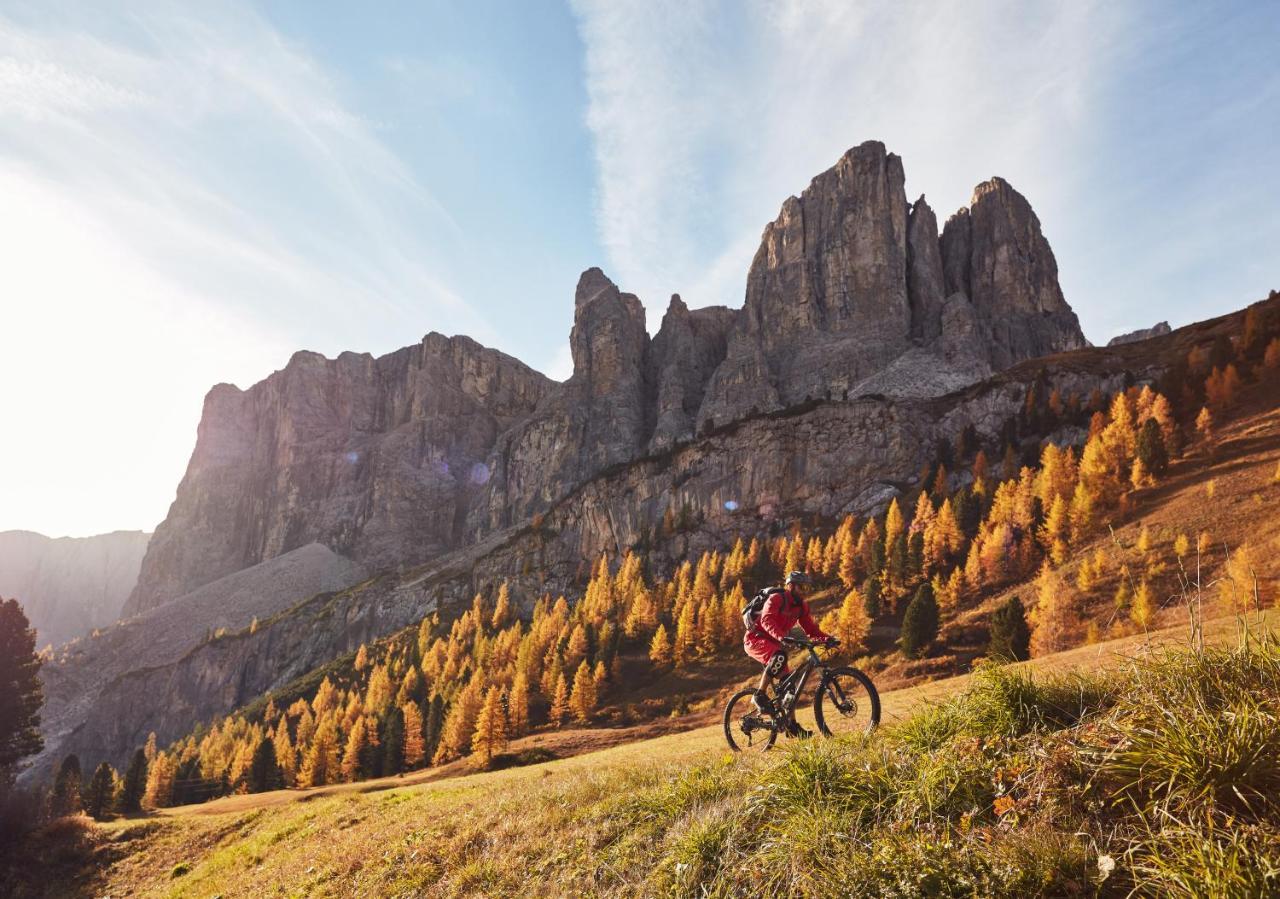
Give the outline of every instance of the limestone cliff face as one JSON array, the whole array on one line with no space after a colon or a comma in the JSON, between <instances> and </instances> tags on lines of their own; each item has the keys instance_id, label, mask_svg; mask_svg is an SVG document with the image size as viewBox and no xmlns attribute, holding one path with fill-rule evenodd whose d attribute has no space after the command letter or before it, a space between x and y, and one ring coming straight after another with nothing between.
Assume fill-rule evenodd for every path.
<instances>
[{"instance_id":1,"label":"limestone cliff face","mask_svg":"<svg viewBox=\"0 0 1280 899\"><path fill-rule=\"evenodd\" d=\"M207 395L195 449L169 514L152 539L124 614L140 612L182 595L203 584L311 542L319 542L376 570L422 561L458 544L471 497L480 492L489 474L484 465L499 433L530 414L554 383L514 359L463 337L448 338L432 333L420 343L376 359L367 354L345 353L332 360L310 352L296 353L285 368L246 391L220 384Z\"/></svg>"},{"instance_id":2,"label":"limestone cliff face","mask_svg":"<svg viewBox=\"0 0 1280 899\"><path fill-rule=\"evenodd\" d=\"M962 294L971 302L993 367L998 370L1022 360L1087 346L1076 316L1067 303L1060 288L1055 257L1041 230L1040 222L1026 199L1001 178L994 178L977 186L969 209L960 211L947 222L941 241L947 294Z\"/></svg>"},{"instance_id":3,"label":"limestone cliff face","mask_svg":"<svg viewBox=\"0 0 1280 899\"><path fill-rule=\"evenodd\" d=\"M286 368L245 392L223 384L209 394L195 452L168 518L153 538L127 612L146 609L211 580L314 541L374 571L423 562L496 531L529 522L604 472L669 454L747 420L823 400L852 402L861 397L929 398L955 391L1020 360L1086 345L1058 285L1056 263L1029 203L1000 178L978 185L971 207L954 216L939 237L936 216L922 197L908 205L902 161L876 141L855 147L783 207L766 229L747 278L743 309L690 309L675 296L655 337L647 333L644 306L595 267L582 274L575 295L572 378L557 385L510 358L463 338L430 335L420 344L386 356L297 354ZM756 448L726 438L706 445L725 459L725 472L750 468ZM614 508L612 522L584 521L582 527L615 529L634 513ZM817 469L805 475L822 480L836 474ZM583 535L584 546L600 541L595 533Z\"/></svg>"}]
</instances>

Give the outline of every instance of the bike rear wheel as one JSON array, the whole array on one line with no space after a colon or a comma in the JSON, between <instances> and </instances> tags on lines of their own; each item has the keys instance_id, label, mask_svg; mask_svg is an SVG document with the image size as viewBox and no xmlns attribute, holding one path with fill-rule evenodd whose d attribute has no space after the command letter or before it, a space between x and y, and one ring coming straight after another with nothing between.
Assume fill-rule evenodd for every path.
<instances>
[{"instance_id":1,"label":"bike rear wheel","mask_svg":"<svg viewBox=\"0 0 1280 899\"><path fill-rule=\"evenodd\" d=\"M755 690L747 688L740 691L730 698L724 710L723 721L724 734L730 748L736 752L761 752L768 751L776 740L777 730L774 721L768 716L762 715L755 707L753 701Z\"/></svg>"},{"instance_id":2,"label":"bike rear wheel","mask_svg":"<svg viewBox=\"0 0 1280 899\"><path fill-rule=\"evenodd\" d=\"M869 677L859 670L849 667L842 667L828 670L820 683L814 699L813 710L818 729L826 736L835 736L870 733L880 722L880 701L877 690Z\"/></svg>"}]
</instances>

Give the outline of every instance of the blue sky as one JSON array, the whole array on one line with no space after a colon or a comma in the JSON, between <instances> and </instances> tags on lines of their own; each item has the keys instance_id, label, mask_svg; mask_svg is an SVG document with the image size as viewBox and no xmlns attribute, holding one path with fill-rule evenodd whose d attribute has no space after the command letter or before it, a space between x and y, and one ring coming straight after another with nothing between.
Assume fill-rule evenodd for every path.
<instances>
[{"instance_id":1,"label":"blue sky","mask_svg":"<svg viewBox=\"0 0 1280 899\"><path fill-rule=\"evenodd\" d=\"M203 393L218 380L247 386L282 366L294 349L391 351L433 330L470 335L563 378L576 274L596 263L645 302L653 331L672 291L693 305L741 303L746 269L766 221L849 146L875 137L903 156L911 199L924 192L942 219L967 202L974 183L1000 173L1032 200L1057 255L1065 292L1093 341L1167 317L1175 326L1238 307L1279 286L1280 184L1280 7L1273 3L1092 3L600 2L323 4L311 2L106 4L47 0L0 4L0 246L4 247L0 419L0 528L25 527L56 535L152 527L163 517L191 451Z\"/></svg>"}]
</instances>

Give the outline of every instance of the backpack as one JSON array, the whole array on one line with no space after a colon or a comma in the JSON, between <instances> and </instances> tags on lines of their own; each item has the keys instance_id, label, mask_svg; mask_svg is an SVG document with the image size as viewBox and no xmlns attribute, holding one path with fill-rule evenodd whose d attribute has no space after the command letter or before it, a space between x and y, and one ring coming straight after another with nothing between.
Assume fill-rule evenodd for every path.
<instances>
[{"instance_id":1,"label":"backpack","mask_svg":"<svg viewBox=\"0 0 1280 899\"><path fill-rule=\"evenodd\" d=\"M758 626L759 618L768 599L773 595L785 592L783 587L773 586L760 591L748 601L742 610L742 618L745 629L749 632L755 630Z\"/></svg>"}]
</instances>

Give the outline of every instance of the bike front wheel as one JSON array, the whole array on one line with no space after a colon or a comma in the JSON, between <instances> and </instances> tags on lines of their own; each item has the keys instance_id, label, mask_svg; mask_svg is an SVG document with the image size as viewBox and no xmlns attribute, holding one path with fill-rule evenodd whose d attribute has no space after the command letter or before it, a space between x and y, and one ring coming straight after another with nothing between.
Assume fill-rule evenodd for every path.
<instances>
[{"instance_id":1,"label":"bike front wheel","mask_svg":"<svg viewBox=\"0 0 1280 899\"><path fill-rule=\"evenodd\" d=\"M855 668L843 667L828 670L820 683L814 699L813 708L816 723L820 731L827 736L835 736L870 733L880 722L880 700L875 686L867 675Z\"/></svg>"},{"instance_id":2,"label":"bike front wheel","mask_svg":"<svg viewBox=\"0 0 1280 899\"><path fill-rule=\"evenodd\" d=\"M730 698L724 710L723 719L724 734L730 748L736 752L761 752L768 751L776 740L777 732L775 723L769 716L763 715L756 709L753 700L755 689L743 689Z\"/></svg>"}]
</instances>

